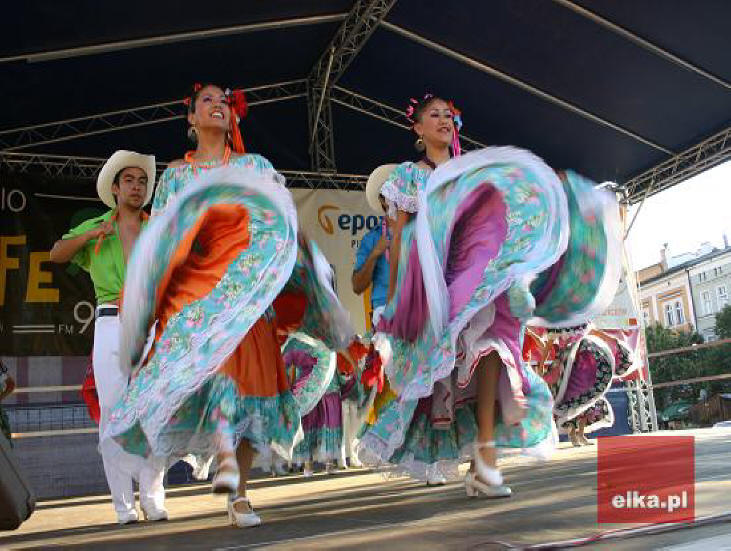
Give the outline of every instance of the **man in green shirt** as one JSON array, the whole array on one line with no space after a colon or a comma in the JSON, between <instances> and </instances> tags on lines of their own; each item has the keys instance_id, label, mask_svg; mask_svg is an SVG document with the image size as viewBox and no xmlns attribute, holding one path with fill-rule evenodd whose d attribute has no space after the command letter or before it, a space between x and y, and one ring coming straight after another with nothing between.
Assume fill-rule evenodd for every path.
<instances>
[{"instance_id":1,"label":"man in green shirt","mask_svg":"<svg viewBox=\"0 0 731 551\"><path fill-rule=\"evenodd\" d=\"M104 215L88 220L73 228L56 243L50 253L50 260L58 263L73 262L90 274L94 286L97 303L93 355L93 369L101 409L100 430L102 435L110 411L127 386L128 374L125 367L119 364L119 340L120 326L118 313L128 260L137 239L146 224L147 215L142 209L151 199L154 186L155 170L155 157L128 151L116 151L105 164L98 176L97 191L101 199L111 209ZM115 449L102 448L104 468L119 524L125 524L138 521L133 490L132 475L140 481L140 503L144 516L149 520L167 520L167 512L164 507L163 470L142 458L125 457L123 470L119 461L124 452L112 442Z\"/></svg>"}]
</instances>

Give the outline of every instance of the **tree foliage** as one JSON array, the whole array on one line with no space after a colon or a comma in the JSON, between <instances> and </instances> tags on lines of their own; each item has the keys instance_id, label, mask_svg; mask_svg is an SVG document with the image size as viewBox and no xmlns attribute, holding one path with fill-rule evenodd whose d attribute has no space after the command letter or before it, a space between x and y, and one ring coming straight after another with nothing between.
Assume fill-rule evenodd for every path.
<instances>
[{"instance_id":1,"label":"tree foliage","mask_svg":"<svg viewBox=\"0 0 731 551\"><path fill-rule=\"evenodd\" d=\"M724 307L721 311L716 314L716 334L721 338L731 338L731 304Z\"/></svg>"},{"instance_id":2,"label":"tree foliage","mask_svg":"<svg viewBox=\"0 0 731 551\"><path fill-rule=\"evenodd\" d=\"M731 373L731 345L723 345L650 358L649 365L653 384L691 379L727 373ZM681 400L698 401L701 389L705 389L708 396L721 392L731 392L731 382L722 380L680 385L658 389L654 392L657 408L662 409ZM648 353L658 352L698 345L704 342L702 336L696 333L677 332L655 324L646 329Z\"/></svg>"}]
</instances>

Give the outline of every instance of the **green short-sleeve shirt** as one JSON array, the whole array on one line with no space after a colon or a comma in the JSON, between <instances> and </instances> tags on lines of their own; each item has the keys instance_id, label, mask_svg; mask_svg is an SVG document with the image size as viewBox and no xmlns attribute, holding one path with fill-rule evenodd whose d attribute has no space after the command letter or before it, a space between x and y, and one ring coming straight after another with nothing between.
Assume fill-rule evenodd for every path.
<instances>
[{"instance_id":1,"label":"green short-sleeve shirt","mask_svg":"<svg viewBox=\"0 0 731 551\"><path fill-rule=\"evenodd\" d=\"M95 251L97 239L90 240L78 251L71 261L89 273L95 289L97 304L112 303L119 299L124 284L126 269L123 246L119 237L119 228L115 221L115 233L105 236L98 252ZM87 220L72 229L64 235L63 239L73 238L95 228L112 218L114 211L110 210L104 215ZM143 229L146 224L143 220Z\"/></svg>"}]
</instances>

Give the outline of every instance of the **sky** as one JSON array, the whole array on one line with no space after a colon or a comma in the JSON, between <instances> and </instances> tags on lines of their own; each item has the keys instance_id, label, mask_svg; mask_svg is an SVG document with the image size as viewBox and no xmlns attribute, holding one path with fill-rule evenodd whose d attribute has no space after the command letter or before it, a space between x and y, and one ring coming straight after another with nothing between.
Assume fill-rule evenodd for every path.
<instances>
[{"instance_id":1,"label":"sky","mask_svg":"<svg viewBox=\"0 0 731 551\"><path fill-rule=\"evenodd\" d=\"M723 236L725 232L731 244L731 160L647 199L641 208L628 237L628 249L635 271L660 261L660 252L664 243L669 243L669 256L694 251L704 242L709 242L718 247L723 247ZM639 207L635 205L630 212L630 221Z\"/></svg>"}]
</instances>

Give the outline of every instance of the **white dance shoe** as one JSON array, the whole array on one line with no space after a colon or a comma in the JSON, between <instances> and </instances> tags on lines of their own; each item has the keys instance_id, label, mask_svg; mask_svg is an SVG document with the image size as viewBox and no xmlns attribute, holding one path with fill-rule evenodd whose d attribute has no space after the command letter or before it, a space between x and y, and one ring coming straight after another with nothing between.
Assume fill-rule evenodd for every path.
<instances>
[{"instance_id":1,"label":"white dance shoe","mask_svg":"<svg viewBox=\"0 0 731 551\"><path fill-rule=\"evenodd\" d=\"M427 482L426 480L427 486L441 486L446 484L447 480L445 476L440 472L436 465L430 465L427 469L426 476Z\"/></svg>"},{"instance_id":2,"label":"white dance shoe","mask_svg":"<svg viewBox=\"0 0 731 551\"><path fill-rule=\"evenodd\" d=\"M511 489L503 483L503 479L502 475L498 469L488 466L482 457L480 450L486 447L495 447L495 442L489 442L485 443L475 443L474 458L475 472L468 472L465 478L465 489L468 497L477 497L481 495L488 497L508 497L512 495Z\"/></svg>"},{"instance_id":3,"label":"white dance shoe","mask_svg":"<svg viewBox=\"0 0 731 551\"><path fill-rule=\"evenodd\" d=\"M247 497L236 496L232 499L229 499L227 506L229 522L233 525L239 528L243 528L259 526L262 522L260 517L255 513L250 501ZM244 508L243 512L237 510L237 504L239 509Z\"/></svg>"},{"instance_id":4,"label":"white dance shoe","mask_svg":"<svg viewBox=\"0 0 731 551\"><path fill-rule=\"evenodd\" d=\"M144 504L140 503L144 519L151 522L168 520L168 511L163 507L158 507L152 503L148 503Z\"/></svg>"}]
</instances>

